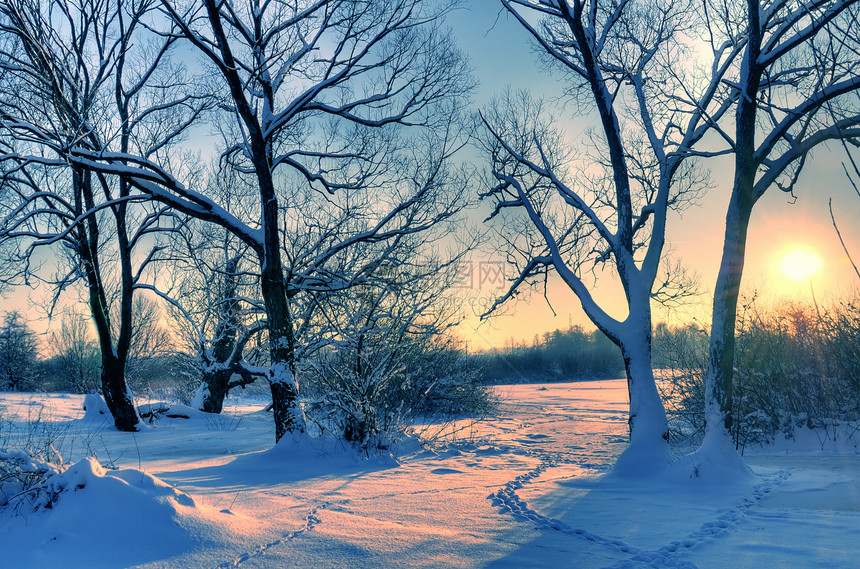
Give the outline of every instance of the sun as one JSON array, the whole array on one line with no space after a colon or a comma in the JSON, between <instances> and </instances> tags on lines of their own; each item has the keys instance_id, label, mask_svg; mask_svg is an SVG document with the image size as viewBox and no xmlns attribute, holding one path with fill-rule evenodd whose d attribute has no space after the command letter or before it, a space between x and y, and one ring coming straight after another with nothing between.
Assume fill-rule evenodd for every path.
<instances>
[{"instance_id":1,"label":"sun","mask_svg":"<svg viewBox=\"0 0 860 569\"><path fill-rule=\"evenodd\" d=\"M822 268L823 263L821 257L814 251L808 247L802 246L797 246L791 248L782 258L780 266L783 274L788 280L795 282L800 282L808 280Z\"/></svg>"}]
</instances>

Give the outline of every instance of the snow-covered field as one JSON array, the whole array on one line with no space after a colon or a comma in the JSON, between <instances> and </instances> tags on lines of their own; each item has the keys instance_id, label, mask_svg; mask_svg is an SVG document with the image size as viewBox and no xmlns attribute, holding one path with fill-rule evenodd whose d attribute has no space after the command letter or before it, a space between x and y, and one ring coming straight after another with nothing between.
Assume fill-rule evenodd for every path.
<instances>
[{"instance_id":1,"label":"snow-covered field","mask_svg":"<svg viewBox=\"0 0 860 569\"><path fill-rule=\"evenodd\" d=\"M9 394L0 395L6 425L0 428L0 446L13 446L29 435L22 421L37 419L58 438L55 446L73 466L55 482L65 488L51 509L0 514L0 567L318 567L486 567L501 568L552 567L847 568L860 566L860 435L831 437L805 432L796 440L746 452L757 479L727 484L697 480L624 481L604 476L626 444L626 389L623 380L585 383L498 387L503 402L497 415L477 424L464 423L454 436L424 448L414 443L401 449L398 459L359 459L344 449L287 441L272 449L271 419L262 400L230 399L224 416L165 420L134 435L118 433L98 417L84 416L80 397ZM93 450L107 469L80 457Z\"/></svg>"}]
</instances>

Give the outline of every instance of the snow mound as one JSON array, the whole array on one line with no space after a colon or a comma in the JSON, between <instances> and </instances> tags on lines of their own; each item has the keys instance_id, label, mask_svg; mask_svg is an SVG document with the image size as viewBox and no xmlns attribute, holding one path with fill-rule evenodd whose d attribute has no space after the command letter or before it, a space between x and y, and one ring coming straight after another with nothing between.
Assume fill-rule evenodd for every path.
<instances>
[{"instance_id":1,"label":"snow mound","mask_svg":"<svg viewBox=\"0 0 860 569\"><path fill-rule=\"evenodd\" d=\"M611 479L646 482L650 480L659 480L663 478L673 463L672 453L667 444L662 441L639 441L632 443L623 451L610 471L604 476Z\"/></svg>"},{"instance_id":2,"label":"snow mound","mask_svg":"<svg viewBox=\"0 0 860 569\"><path fill-rule=\"evenodd\" d=\"M82 407L85 412L84 419L89 420L97 420L99 421L112 420L112 417L105 401L101 395L93 393L85 395Z\"/></svg>"},{"instance_id":3,"label":"snow mound","mask_svg":"<svg viewBox=\"0 0 860 569\"><path fill-rule=\"evenodd\" d=\"M758 478L738 452L728 435L707 435L698 451L680 458L673 466L673 475L679 483L685 479L698 480L706 483L717 484L740 484L741 486L756 482Z\"/></svg>"},{"instance_id":4,"label":"snow mound","mask_svg":"<svg viewBox=\"0 0 860 569\"><path fill-rule=\"evenodd\" d=\"M3 560L11 567L124 567L166 558L195 549L220 549L233 543L242 521L237 516L218 512L213 508L199 504L189 495L144 472L134 469L107 471L90 456L48 479L41 494L40 507L15 515L8 513L0 518L0 541L29 542L26 547L14 548L20 557ZM21 516L27 519L21 524Z\"/></svg>"}]
</instances>

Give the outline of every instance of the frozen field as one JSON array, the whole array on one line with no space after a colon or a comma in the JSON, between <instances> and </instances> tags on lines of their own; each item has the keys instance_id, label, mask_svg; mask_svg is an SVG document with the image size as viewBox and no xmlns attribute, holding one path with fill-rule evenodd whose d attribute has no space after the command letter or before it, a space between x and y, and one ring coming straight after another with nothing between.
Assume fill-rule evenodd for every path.
<instances>
[{"instance_id":1,"label":"frozen field","mask_svg":"<svg viewBox=\"0 0 860 569\"><path fill-rule=\"evenodd\" d=\"M477 424L463 423L455 436L426 447L404 445L397 459L358 459L343 449L287 440L272 450L272 424L263 400L231 399L222 417L165 420L134 435L118 433L98 418L84 417L79 396L2 394L2 446L16 446L26 436L22 421L37 419L60 437L55 445L70 465L89 449L114 470L103 470L93 461L79 461L61 477L66 490L51 510L0 515L0 567L299 567L303 568L456 567L522 568L526 567L849 568L860 564L860 435L834 437L811 432L765 449L746 451L757 478L749 482L724 484L671 477L655 482L621 482L604 476L626 444L626 389L623 380L586 383L498 387L503 402L497 415Z\"/></svg>"}]
</instances>

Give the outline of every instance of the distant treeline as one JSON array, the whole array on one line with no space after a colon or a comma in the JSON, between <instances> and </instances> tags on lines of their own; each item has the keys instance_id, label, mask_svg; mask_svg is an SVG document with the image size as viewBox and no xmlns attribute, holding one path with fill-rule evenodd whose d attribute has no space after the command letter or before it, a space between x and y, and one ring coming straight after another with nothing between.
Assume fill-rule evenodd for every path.
<instances>
[{"instance_id":1,"label":"distant treeline","mask_svg":"<svg viewBox=\"0 0 860 569\"><path fill-rule=\"evenodd\" d=\"M511 343L504 348L472 355L471 358L478 372L480 380L485 383L519 383L549 381L563 381L617 378L624 377L624 364L619 349L599 331L586 331L578 326L572 326L565 330L556 330L535 338L531 345Z\"/></svg>"}]
</instances>

